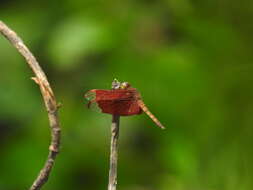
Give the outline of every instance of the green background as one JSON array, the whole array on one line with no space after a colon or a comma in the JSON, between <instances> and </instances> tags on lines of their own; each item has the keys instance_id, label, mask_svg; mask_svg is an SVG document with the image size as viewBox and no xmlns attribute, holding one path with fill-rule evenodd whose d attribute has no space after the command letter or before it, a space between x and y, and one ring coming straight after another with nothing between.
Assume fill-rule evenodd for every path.
<instances>
[{"instance_id":1,"label":"green background","mask_svg":"<svg viewBox=\"0 0 253 190\"><path fill-rule=\"evenodd\" d=\"M107 188L109 160L110 126L111 116L90 111L85 106L84 93L93 88L109 89L113 78L128 82L140 91L145 103L168 129L160 130L145 114L131 117L121 117L118 177L118 190L253 190L253 87L253 37L253 5L252 1L220 0L160 0L156 1L148 0L104 1L100 0L24 1L19 0L11 1L0 1L0 20L5 22L18 33L37 58L46 73L58 100L63 105L59 112L62 128L62 139L61 150L48 182L43 189L48 190L79 190L83 189L100 190ZM47 156L50 136L47 116L38 87L30 78L33 74L22 58L6 39L0 38L0 190L28 189L37 175Z\"/></svg>"}]
</instances>

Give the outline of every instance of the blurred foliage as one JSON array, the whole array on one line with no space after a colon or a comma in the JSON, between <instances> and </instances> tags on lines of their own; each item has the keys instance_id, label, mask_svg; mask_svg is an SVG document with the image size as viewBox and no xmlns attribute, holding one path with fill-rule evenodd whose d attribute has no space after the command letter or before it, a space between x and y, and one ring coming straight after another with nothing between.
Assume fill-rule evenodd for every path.
<instances>
[{"instance_id":1,"label":"blurred foliage","mask_svg":"<svg viewBox=\"0 0 253 190\"><path fill-rule=\"evenodd\" d=\"M50 178L44 189L62 190L77 189L106 189L109 161L110 122L111 115L93 113L86 108L83 96L85 91L95 88L109 88L113 78L129 82L141 92L144 100L150 109L168 129L163 131L156 127L147 116L122 117L121 122L118 183L121 190L235 190L249 190L253 188L253 134L253 90L252 86L253 78L253 27L251 19L253 18L253 5L251 1L220 0L206 1L173 0L111 1L88 0L36 1L2 0L0 6L0 18L18 33L36 56L46 73L59 101L63 104L60 113L62 128L62 148ZM33 75L23 59L2 36L0 42L0 148L0 190L27 189L37 175L45 160L50 136L47 118L38 88L30 79Z\"/></svg>"}]
</instances>

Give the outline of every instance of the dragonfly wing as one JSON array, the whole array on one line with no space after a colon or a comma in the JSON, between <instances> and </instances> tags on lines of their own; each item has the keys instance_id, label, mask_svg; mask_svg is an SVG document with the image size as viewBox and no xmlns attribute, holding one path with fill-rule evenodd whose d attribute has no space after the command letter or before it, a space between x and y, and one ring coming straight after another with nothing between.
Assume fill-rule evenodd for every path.
<instances>
[{"instance_id":1,"label":"dragonfly wing","mask_svg":"<svg viewBox=\"0 0 253 190\"><path fill-rule=\"evenodd\" d=\"M85 95L85 97L88 101L92 101L96 99L96 92L92 90L88 91Z\"/></svg>"},{"instance_id":2,"label":"dragonfly wing","mask_svg":"<svg viewBox=\"0 0 253 190\"><path fill-rule=\"evenodd\" d=\"M112 114L123 116L128 116L133 115L140 114L142 111L139 106L137 102L138 101L132 100L100 100L102 101L98 101L99 106L101 109L103 113L107 113Z\"/></svg>"},{"instance_id":3,"label":"dragonfly wing","mask_svg":"<svg viewBox=\"0 0 253 190\"><path fill-rule=\"evenodd\" d=\"M88 105L88 108L96 112L101 113L102 111L102 109L101 109L96 101L89 101L87 107Z\"/></svg>"},{"instance_id":4,"label":"dragonfly wing","mask_svg":"<svg viewBox=\"0 0 253 190\"><path fill-rule=\"evenodd\" d=\"M160 122L149 110L142 100L138 100L138 104L143 111L154 121L157 125L158 126L163 129L165 129L165 128Z\"/></svg>"},{"instance_id":5,"label":"dragonfly wing","mask_svg":"<svg viewBox=\"0 0 253 190\"><path fill-rule=\"evenodd\" d=\"M105 100L120 100L133 99L135 96L136 91L135 89L127 90L129 89L122 90L124 89L114 90L105 90L95 89L90 91L89 90L88 94L92 94L95 93L95 97L96 101Z\"/></svg>"},{"instance_id":6,"label":"dragonfly wing","mask_svg":"<svg viewBox=\"0 0 253 190\"><path fill-rule=\"evenodd\" d=\"M98 112L102 112L102 111L99 107L96 101L96 92L92 90L88 91L85 95L85 97L88 101L87 107L92 110Z\"/></svg>"},{"instance_id":7,"label":"dragonfly wing","mask_svg":"<svg viewBox=\"0 0 253 190\"><path fill-rule=\"evenodd\" d=\"M132 102L128 110L129 115L133 115L140 114L143 112L139 105L137 100L136 100Z\"/></svg>"}]
</instances>

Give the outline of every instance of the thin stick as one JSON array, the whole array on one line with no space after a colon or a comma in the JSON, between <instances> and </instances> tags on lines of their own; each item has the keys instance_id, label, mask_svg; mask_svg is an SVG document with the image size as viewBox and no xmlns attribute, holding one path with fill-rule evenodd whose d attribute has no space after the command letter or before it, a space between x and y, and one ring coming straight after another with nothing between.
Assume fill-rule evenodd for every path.
<instances>
[{"instance_id":1,"label":"thin stick","mask_svg":"<svg viewBox=\"0 0 253 190\"><path fill-rule=\"evenodd\" d=\"M19 53L23 56L35 75L32 79L39 85L40 89L48 115L49 122L51 131L51 143L49 147L49 154L44 166L30 188L30 190L39 190L47 181L50 173L55 161L55 159L59 151L60 141L60 126L57 111L58 113L58 106L53 92L48 81L46 76L40 66L36 59L17 34L1 21L0 22L0 32L4 37L8 39L11 44L17 49Z\"/></svg>"},{"instance_id":2,"label":"thin stick","mask_svg":"<svg viewBox=\"0 0 253 190\"><path fill-rule=\"evenodd\" d=\"M109 179L108 190L116 190L117 182L117 168L118 150L118 146L119 130L120 116L116 115L114 115L112 116L111 133L111 137L110 158L110 162Z\"/></svg>"}]
</instances>

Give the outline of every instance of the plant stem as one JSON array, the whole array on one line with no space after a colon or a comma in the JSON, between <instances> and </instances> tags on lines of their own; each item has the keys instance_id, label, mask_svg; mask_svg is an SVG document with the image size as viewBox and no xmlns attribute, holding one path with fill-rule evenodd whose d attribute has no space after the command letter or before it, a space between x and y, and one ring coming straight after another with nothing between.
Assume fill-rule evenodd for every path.
<instances>
[{"instance_id":1,"label":"plant stem","mask_svg":"<svg viewBox=\"0 0 253 190\"><path fill-rule=\"evenodd\" d=\"M58 115L58 110L59 106L56 101L53 91L42 68L41 68L39 64L34 56L18 35L5 24L0 20L0 32L18 51L25 59L27 63L30 67L35 75L36 76L31 78L39 85L40 89L48 115L49 122L51 133L51 143L49 149L48 157L42 169L30 188L30 190L39 190L47 181L54 164L57 155L59 151L60 144L61 130Z\"/></svg>"},{"instance_id":2,"label":"plant stem","mask_svg":"<svg viewBox=\"0 0 253 190\"><path fill-rule=\"evenodd\" d=\"M117 169L118 151L118 146L119 130L120 116L118 115L114 115L112 116L111 133L111 139L110 156L110 162L109 179L108 190L116 190L117 182Z\"/></svg>"}]
</instances>

